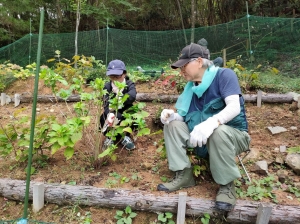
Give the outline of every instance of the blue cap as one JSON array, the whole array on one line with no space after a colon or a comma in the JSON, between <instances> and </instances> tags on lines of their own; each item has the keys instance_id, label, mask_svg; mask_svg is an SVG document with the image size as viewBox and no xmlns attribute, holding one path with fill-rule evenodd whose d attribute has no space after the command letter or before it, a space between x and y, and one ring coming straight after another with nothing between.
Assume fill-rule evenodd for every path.
<instances>
[{"instance_id":1,"label":"blue cap","mask_svg":"<svg viewBox=\"0 0 300 224\"><path fill-rule=\"evenodd\" d=\"M120 60L115 60L111 61L108 65L106 74L107 76L112 75L121 75L125 72L126 74L126 67L124 63Z\"/></svg>"}]
</instances>

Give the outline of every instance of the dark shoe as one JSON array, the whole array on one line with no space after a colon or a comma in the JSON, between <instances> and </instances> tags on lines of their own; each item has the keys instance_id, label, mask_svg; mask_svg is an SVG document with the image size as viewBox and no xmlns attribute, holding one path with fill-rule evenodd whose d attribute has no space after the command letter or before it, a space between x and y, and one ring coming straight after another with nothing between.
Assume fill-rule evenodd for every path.
<instances>
[{"instance_id":1,"label":"dark shoe","mask_svg":"<svg viewBox=\"0 0 300 224\"><path fill-rule=\"evenodd\" d=\"M220 188L217 195L216 200L215 208L218 210L227 211L231 211L234 207L236 203L236 193L235 189L234 180L226 185L220 185Z\"/></svg>"},{"instance_id":2,"label":"dark shoe","mask_svg":"<svg viewBox=\"0 0 300 224\"><path fill-rule=\"evenodd\" d=\"M178 190L182 188L186 188L188 187L195 186L195 181L193 177L193 169L192 167L190 168L185 168L185 169L181 171L177 171L175 176L172 181L168 183L160 184L157 186L157 190L159 191L163 191L170 192Z\"/></svg>"},{"instance_id":3,"label":"dark shoe","mask_svg":"<svg viewBox=\"0 0 300 224\"><path fill-rule=\"evenodd\" d=\"M135 149L135 146L133 142L130 137L127 136L126 135L121 143L127 150L131 150Z\"/></svg>"}]
</instances>

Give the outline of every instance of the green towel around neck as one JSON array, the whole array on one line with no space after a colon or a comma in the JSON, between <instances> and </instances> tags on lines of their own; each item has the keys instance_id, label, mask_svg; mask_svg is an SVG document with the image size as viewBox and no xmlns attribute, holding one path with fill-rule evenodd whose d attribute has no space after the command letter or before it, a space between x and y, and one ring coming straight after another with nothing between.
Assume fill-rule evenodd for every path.
<instances>
[{"instance_id":1,"label":"green towel around neck","mask_svg":"<svg viewBox=\"0 0 300 224\"><path fill-rule=\"evenodd\" d=\"M192 97L194 93L200 98L203 94L209 87L214 79L219 69L219 67L215 67L214 65L206 69L203 76L201 84L197 86L195 86L193 81L189 81L186 85L183 92L178 98L175 106L177 110L177 113L182 116L186 116L188 112L192 98Z\"/></svg>"}]
</instances>

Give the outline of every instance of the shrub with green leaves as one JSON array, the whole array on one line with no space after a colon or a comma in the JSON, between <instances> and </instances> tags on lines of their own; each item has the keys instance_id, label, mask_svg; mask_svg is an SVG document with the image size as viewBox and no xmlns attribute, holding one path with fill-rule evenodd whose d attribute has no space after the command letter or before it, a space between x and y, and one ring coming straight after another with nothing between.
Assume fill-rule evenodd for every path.
<instances>
[{"instance_id":1,"label":"shrub with green leaves","mask_svg":"<svg viewBox=\"0 0 300 224\"><path fill-rule=\"evenodd\" d=\"M254 70L247 71L242 65L237 62L237 60L239 60L239 56L238 59L234 59L229 60L226 64L226 67L230 68L237 74L239 81L240 87L241 85L242 90L246 91L250 89L254 84L254 82L257 82L259 76L259 72ZM260 64L257 68L258 69L260 68Z\"/></svg>"},{"instance_id":2,"label":"shrub with green leaves","mask_svg":"<svg viewBox=\"0 0 300 224\"><path fill-rule=\"evenodd\" d=\"M9 61L6 61L2 64L0 64L0 92L2 92L16 79L15 74L22 70L23 69L22 67L15 64L10 63Z\"/></svg>"}]
</instances>

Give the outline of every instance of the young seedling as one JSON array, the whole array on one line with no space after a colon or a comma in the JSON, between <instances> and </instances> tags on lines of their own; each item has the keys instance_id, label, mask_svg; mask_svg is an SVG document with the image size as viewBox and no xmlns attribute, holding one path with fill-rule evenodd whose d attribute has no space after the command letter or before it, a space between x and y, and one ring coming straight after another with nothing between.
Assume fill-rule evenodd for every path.
<instances>
[{"instance_id":1,"label":"young seedling","mask_svg":"<svg viewBox=\"0 0 300 224\"><path fill-rule=\"evenodd\" d=\"M137 216L137 214L133 212L132 211L130 206L128 206L123 210L125 211L117 210L116 212L116 216L114 218L118 220L117 223L118 224L132 224L132 220Z\"/></svg>"},{"instance_id":2,"label":"young seedling","mask_svg":"<svg viewBox=\"0 0 300 224\"><path fill-rule=\"evenodd\" d=\"M159 222L157 223L164 224L174 224L176 223L172 220L173 214L169 212L165 212L167 213L160 213L158 216L158 221L161 221Z\"/></svg>"},{"instance_id":3,"label":"young seedling","mask_svg":"<svg viewBox=\"0 0 300 224\"><path fill-rule=\"evenodd\" d=\"M204 224L209 224L210 219L210 215L206 213L205 212L204 217L201 218L201 223Z\"/></svg>"}]
</instances>

